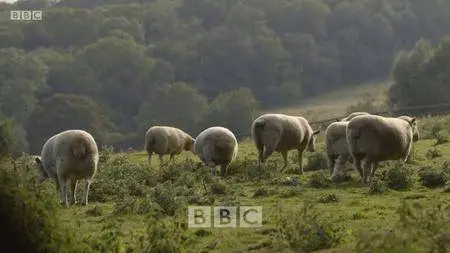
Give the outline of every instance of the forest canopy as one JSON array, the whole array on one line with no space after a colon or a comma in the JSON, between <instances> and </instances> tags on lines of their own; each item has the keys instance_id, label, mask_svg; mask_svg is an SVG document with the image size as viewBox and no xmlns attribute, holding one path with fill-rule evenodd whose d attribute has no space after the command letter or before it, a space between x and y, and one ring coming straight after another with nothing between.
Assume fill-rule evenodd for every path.
<instances>
[{"instance_id":1,"label":"forest canopy","mask_svg":"<svg viewBox=\"0 0 450 253\"><path fill-rule=\"evenodd\" d=\"M306 97L323 93L345 85L356 85L369 81L389 78L391 68L395 84L390 93L390 100L393 106L427 103L431 99L424 98L423 91L429 96L444 94L448 89L449 74L445 72L450 60L448 39L436 46L444 36L450 34L450 1L434 0L279 0L275 1L257 0L65 0L60 1L32 0L20 0L14 5L0 2L0 113L13 121L14 150L34 153L39 152L44 140L64 128L83 128L93 133L100 143L119 146L130 145L140 148L143 144L142 133L152 124L175 124L195 135L211 122L226 126L236 133L246 133L257 109L294 104ZM43 22L20 22L8 20L10 9L43 9ZM412 81L408 81L413 73L418 76Z\"/></svg>"}]
</instances>

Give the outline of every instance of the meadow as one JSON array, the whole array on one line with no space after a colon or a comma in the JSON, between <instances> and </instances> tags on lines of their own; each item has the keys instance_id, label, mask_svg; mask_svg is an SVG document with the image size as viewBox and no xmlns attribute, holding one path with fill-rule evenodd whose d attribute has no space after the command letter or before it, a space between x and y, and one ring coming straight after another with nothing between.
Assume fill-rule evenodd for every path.
<instances>
[{"instance_id":1,"label":"meadow","mask_svg":"<svg viewBox=\"0 0 450 253\"><path fill-rule=\"evenodd\" d=\"M340 183L332 183L329 179L330 174L324 152L323 137L318 140L315 153L305 153L305 176L297 173L297 154L294 150L289 153L289 166L282 171L283 163L280 154L274 154L259 173L256 150L249 139L239 142L239 152L236 161L231 165L226 178L212 177L210 170L201 165L193 154L184 152L171 163L160 165L155 157L151 169L147 164L146 152L114 153L108 148L101 151L99 168L91 188L88 206L59 207L54 183L50 181L39 184L37 180L37 170L33 167L32 158L26 156L17 161L15 171L7 164L10 182L3 180L2 188L19 185L8 193L24 196L22 200L37 210L30 208L29 218L52 231L52 238L45 242L49 248L66 249L59 252L405 252L445 252L450 249L450 218L447 211L450 206L450 142L450 116L419 117L421 139L414 144L413 153L407 163L397 162L386 162L381 164L370 186L362 186L359 181L359 174L348 165L349 178ZM252 205L263 206L263 226L259 228L219 228L197 229L187 228L187 209L188 205L229 205L233 206ZM24 229L31 237L38 233L28 225L24 225ZM21 209L15 201L10 208ZM77 197L83 196L79 186Z\"/></svg>"}]
</instances>

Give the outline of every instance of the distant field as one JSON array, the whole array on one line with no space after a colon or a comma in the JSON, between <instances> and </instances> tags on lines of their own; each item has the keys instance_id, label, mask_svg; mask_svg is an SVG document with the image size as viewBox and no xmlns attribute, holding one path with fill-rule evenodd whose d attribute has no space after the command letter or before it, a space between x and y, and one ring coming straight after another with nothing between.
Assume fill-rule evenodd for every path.
<instances>
[{"instance_id":1,"label":"distant field","mask_svg":"<svg viewBox=\"0 0 450 253\"><path fill-rule=\"evenodd\" d=\"M348 86L341 89L332 91L326 94L304 99L297 105L285 108L280 108L268 110L264 110L263 113L283 113L295 115L304 115L309 121L322 120L341 116L346 114L346 111L348 107L368 98L373 98L376 106L384 103L386 99L386 93L389 87L390 81L385 81L383 82L377 82L354 86Z\"/></svg>"}]
</instances>

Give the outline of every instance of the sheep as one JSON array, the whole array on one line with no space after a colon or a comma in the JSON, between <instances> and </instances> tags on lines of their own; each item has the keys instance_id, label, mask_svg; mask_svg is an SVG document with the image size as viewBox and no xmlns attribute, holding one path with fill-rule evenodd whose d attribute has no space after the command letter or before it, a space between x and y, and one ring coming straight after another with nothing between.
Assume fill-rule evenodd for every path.
<instances>
[{"instance_id":1,"label":"sheep","mask_svg":"<svg viewBox=\"0 0 450 253\"><path fill-rule=\"evenodd\" d=\"M216 166L221 165L220 171L222 177L226 175L228 168L237 155L238 149L238 143L236 138L234 134L228 129L223 127L218 126L214 126L204 130L196 137L194 145L194 152L200 159L204 164L212 169L213 176L217 175L216 174Z\"/></svg>"},{"instance_id":2,"label":"sheep","mask_svg":"<svg viewBox=\"0 0 450 253\"><path fill-rule=\"evenodd\" d=\"M305 118L298 116L293 116L282 114L263 114L252 123L251 130L252 139L258 151L259 165L263 164L269 156L271 156L274 151L280 152L282 154L284 161L284 168L288 166L287 155L289 150L296 149L298 152L299 169L302 175L304 174L302 162L302 156L305 149L311 152L315 152L315 147L316 137L321 129L313 130Z\"/></svg>"},{"instance_id":3,"label":"sheep","mask_svg":"<svg viewBox=\"0 0 450 253\"><path fill-rule=\"evenodd\" d=\"M175 156L179 154L184 150L193 152L194 138L182 130L174 127L168 126L153 126L148 129L145 135L145 149L148 155L148 163L151 167L151 160L153 153L159 154L160 166L163 164L163 155L170 155L170 160L173 160Z\"/></svg>"},{"instance_id":4,"label":"sheep","mask_svg":"<svg viewBox=\"0 0 450 253\"><path fill-rule=\"evenodd\" d=\"M98 147L92 135L83 130L73 129L60 132L50 137L44 144L41 151L41 156L34 158L37 164L40 172L40 183L49 177L56 181L56 187L60 194L60 201L63 205L68 206L67 191L67 181L71 179L71 187L72 199L71 204L77 204L75 192L77 181L83 179L85 180L84 189L84 196L81 204L87 206L89 188L92 180L96 172L99 159Z\"/></svg>"},{"instance_id":5,"label":"sheep","mask_svg":"<svg viewBox=\"0 0 450 253\"><path fill-rule=\"evenodd\" d=\"M416 118L407 116L393 117L386 117L375 115L362 115L354 118L349 121L346 129L347 141L350 153L353 159L353 164L358 171L362 171L361 183L365 184L371 181L379 162L390 160L397 160L401 159L406 162L410 154L413 142L419 141L419 135ZM361 168L361 159L365 159L364 169Z\"/></svg>"},{"instance_id":6,"label":"sheep","mask_svg":"<svg viewBox=\"0 0 450 253\"><path fill-rule=\"evenodd\" d=\"M346 135L346 128L348 121L357 116L362 115L367 115L370 113L364 112L354 112L345 117L330 124L327 128L325 132L325 146L327 154L328 159L331 178L334 181L341 170L347 161L352 162L352 158L349 153L347 144Z\"/></svg>"}]
</instances>

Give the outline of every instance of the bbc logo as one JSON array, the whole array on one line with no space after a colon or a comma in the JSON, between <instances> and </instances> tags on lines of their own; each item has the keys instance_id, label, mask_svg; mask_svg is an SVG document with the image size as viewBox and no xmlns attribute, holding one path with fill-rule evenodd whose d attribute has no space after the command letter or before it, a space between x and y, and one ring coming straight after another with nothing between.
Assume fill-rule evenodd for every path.
<instances>
[{"instance_id":1,"label":"bbc logo","mask_svg":"<svg viewBox=\"0 0 450 253\"><path fill-rule=\"evenodd\" d=\"M214 216L213 224L215 228L237 228L237 221L239 218L239 227L244 228L262 227L262 206L241 206L238 208L230 206L226 206L214 207L214 213L215 214L211 215L212 208L209 206L188 206L188 228L211 228L211 217ZM237 214L236 210L239 210L239 214Z\"/></svg>"},{"instance_id":2,"label":"bbc logo","mask_svg":"<svg viewBox=\"0 0 450 253\"><path fill-rule=\"evenodd\" d=\"M29 21L42 20L42 11L40 10L11 10L10 13L10 20L23 21Z\"/></svg>"}]
</instances>

